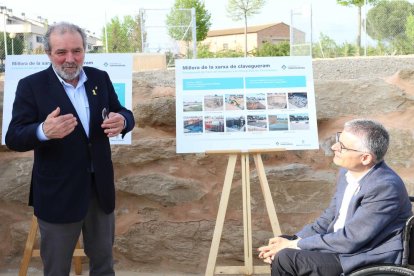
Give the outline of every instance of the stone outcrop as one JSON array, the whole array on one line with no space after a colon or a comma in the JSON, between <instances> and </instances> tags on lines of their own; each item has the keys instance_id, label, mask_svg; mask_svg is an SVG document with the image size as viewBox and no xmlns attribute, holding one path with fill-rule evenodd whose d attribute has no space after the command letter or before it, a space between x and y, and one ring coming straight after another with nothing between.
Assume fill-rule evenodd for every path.
<instances>
[{"instance_id":1,"label":"stone outcrop","mask_svg":"<svg viewBox=\"0 0 414 276\"><path fill-rule=\"evenodd\" d=\"M210 248L228 157L221 155L189 154L175 154L175 93L174 70L135 73L133 77L133 109L136 122L131 146L113 146L117 195L116 218L116 236L114 250L118 268L146 271L166 271L202 273L205 269ZM293 233L312 220L326 207L335 188L336 169L332 162L332 154L330 147L334 141L334 132L341 130L344 122L353 118L363 117L375 119L383 123L391 133L391 145L386 160L404 179L409 193L414 194L414 142L413 137L414 115L414 57L346 58L313 61L320 150L267 153L262 155L267 177L282 231L286 233ZM0 270L17 269L21 258L32 212L27 204L32 158L32 153L17 153L0 146L0 216L2 220L0 227ZM218 264L241 264L243 257L242 193L240 188L241 174L237 167L232 187L219 252ZM256 248L266 242L272 233L257 175L252 160L251 169L251 179L253 234L253 247ZM33 261L31 266L40 267L39 261Z\"/></svg>"}]
</instances>

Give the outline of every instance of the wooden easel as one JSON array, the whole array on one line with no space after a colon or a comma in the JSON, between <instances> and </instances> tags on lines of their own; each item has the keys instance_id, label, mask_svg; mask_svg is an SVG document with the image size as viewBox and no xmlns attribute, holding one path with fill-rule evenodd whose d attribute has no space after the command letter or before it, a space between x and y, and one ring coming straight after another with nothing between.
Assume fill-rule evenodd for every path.
<instances>
[{"instance_id":1,"label":"wooden easel","mask_svg":"<svg viewBox=\"0 0 414 276\"><path fill-rule=\"evenodd\" d=\"M261 274L270 274L270 268L268 265L258 266L253 266L252 245L251 207L250 198L250 180L249 157L249 153L240 153L221 151L211 151L206 154L229 153L228 163L222 192L210 251L205 276L211 276L217 274L242 274L246 275ZM241 158L242 182L243 210L244 242L244 266L222 266L216 267L216 261L226 213L236 162L239 154ZM256 168L267 211L274 236L280 235L281 232L276 212L274 206L268 182L266 176L260 152L264 152L267 150L262 150L259 152L250 151L253 155ZM277 150L268 150L273 152Z\"/></svg>"},{"instance_id":2,"label":"wooden easel","mask_svg":"<svg viewBox=\"0 0 414 276\"><path fill-rule=\"evenodd\" d=\"M32 257L40 257L40 249L34 249L34 244L36 239L38 226L37 218L33 214L31 225L25 247L22 261L20 267L19 272L19 276L26 276L29 264ZM74 266L76 275L82 275L82 267L81 258L86 256L83 249L81 249L79 239L78 241L73 255L74 259Z\"/></svg>"}]
</instances>

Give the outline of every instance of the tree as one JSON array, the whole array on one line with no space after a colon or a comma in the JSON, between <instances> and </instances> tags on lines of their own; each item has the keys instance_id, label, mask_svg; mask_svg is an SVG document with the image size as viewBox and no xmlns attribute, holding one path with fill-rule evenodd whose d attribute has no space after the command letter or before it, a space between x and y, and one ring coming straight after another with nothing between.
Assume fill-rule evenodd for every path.
<instances>
[{"instance_id":1,"label":"tree","mask_svg":"<svg viewBox=\"0 0 414 276\"><path fill-rule=\"evenodd\" d=\"M289 56L290 52L290 44L288 41L284 41L276 44L269 43L271 42L266 42L259 47L256 52L256 56L264 56L262 57L271 56Z\"/></svg>"},{"instance_id":2,"label":"tree","mask_svg":"<svg viewBox=\"0 0 414 276\"><path fill-rule=\"evenodd\" d=\"M228 15L232 20L237 21L244 19L244 27L245 43L244 52L245 58L247 55L247 18L253 15L258 14L266 2L265 0L228 0L228 4L226 8Z\"/></svg>"},{"instance_id":3,"label":"tree","mask_svg":"<svg viewBox=\"0 0 414 276\"><path fill-rule=\"evenodd\" d=\"M370 37L379 41L385 41L392 45L395 51L401 53L407 53L412 46L409 45L410 36L412 36L412 14L414 14L414 5L406 1L386 1L382 0L373 8L367 13L367 32Z\"/></svg>"},{"instance_id":4,"label":"tree","mask_svg":"<svg viewBox=\"0 0 414 276\"><path fill-rule=\"evenodd\" d=\"M211 23L210 21L211 17L210 13L206 10L205 6L204 1L202 2L199 0L176 0L173 7L170 12L167 16L166 21L167 26L169 35L176 40L181 41L185 41L187 44L187 49L189 49L189 44L192 39L192 33L190 29L192 20L190 10L188 9L194 8L196 14L195 18L196 24L196 41L200 41L204 40L207 36ZM187 56L190 54L187 52Z\"/></svg>"},{"instance_id":5,"label":"tree","mask_svg":"<svg viewBox=\"0 0 414 276\"><path fill-rule=\"evenodd\" d=\"M15 55L19 55L23 54L24 48L24 35L22 34L17 34L13 40L10 37L10 33L6 33L7 54L10 55L14 54ZM5 57L4 36L2 32L0 35L0 58L2 61L6 58ZM12 52L13 49L13 54Z\"/></svg>"},{"instance_id":6,"label":"tree","mask_svg":"<svg viewBox=\"0 0 414 276\"><path fill-rule=\"evenodd\" d=\"M125 16L122 21L116 16L110 20L106 27L107 36L105 36L105 29L103 29L103 41L104 45L108 44L108 52L114 53L129 52L141 52L142 47L141 30L140 20L139 16L134 17L130 16ZM106 42L106 37L108 41Z\"/></svg>"},{"instance_id":7,"label":"tree","mask_svg":"<svg viewBox=\"0 0 414 276\"><path fill-rule=\"evenodd\" d=\"M209 45L207 44L199 44L197 48L198 58L222 58L239 57L243 57L244 55L243 51L237 50L222 50L218 52L210 52L209 49Z\"/></svg>"},{"instance_id":8,"label":"tree","mask_svg":"<svg viewBox=\"0 0 414 276\"><path fill-rule=\"evenodd\" d=\"M319 44L313 50L314 56L316 57L331 58L337 57L337 51L338 47L336 43L333 39L326 35L322 33L320 33Z\"/></svg>"},{"instance_id":9,"label":"tree","mask_svg":"<svg viewBox=\"0 0 414 276\"><path fill-rule=\"evenodd\" d=\"M123 24L127 34L129 43L129 48L130 52L141 52L142 50L142 43L141 28L141 24L139 15L134 16L136 17L129 16L125 16Z\"/></svg>"},{"instance_id":10,"label":"tree","mask_svg":"<svg viewBox=\"0 0 414 276\"><path fill-rule=\"evenodd\" d=\"M361 40L362 12L362 7L364 6L365 2L366 1L367 3L375 5L378 1L378 0L337 0L337 3L344 6L356 6L358 9L358 13L357 36L356 42L358 49L361 48Z\"/></svg>"},{"instance_id":11,"label":"tree","mask_svg":"<svg viewBox=\"0 0 414 276\"><path fill-rule=\"evenodd\" d=\"M407 20L405 26L405 32L409 42L412 45L414 45L414 15L410 14L407 18Z\"/></svg>"}]
</instances>

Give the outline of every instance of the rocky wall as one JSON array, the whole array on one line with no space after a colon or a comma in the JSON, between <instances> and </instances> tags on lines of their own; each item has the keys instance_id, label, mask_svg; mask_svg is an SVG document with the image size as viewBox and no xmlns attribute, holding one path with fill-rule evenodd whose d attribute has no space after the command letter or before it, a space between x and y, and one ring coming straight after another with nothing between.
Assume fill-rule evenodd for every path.
<instances>
[{"instance_id":1,"label":"rocky wall","mask_svg":"<svg viewBox=\"0 0 414 276\"><path fill-rule=\"evenodd\" d=\"M133 109L136 122L131 146L112 146L117 190L115 254L117 268L141 271L187 272L202 273L205 269L212 239L227 162L227 156L198 154L175 154L175 91L174 70L133 73ZM375 119L383 123L391 134L391 145L386 161L402 176L410 193L414 194L413 146L414 96L414 56L397 57L351 58L313 60L320 150L293 151L262 154L267 177L282 231L286 233L293 233L312 220L327 206L334 189L336 169L332 162L332 154L330 147L334 141L335 132L341 130L344 122L350 119L362 117ZM0 241L0 272L18 268L27 236L32 210L27 204L33 152L19 153L10 151L4 146L0 146ZM229 265L242 265L243 259L242 192L240 186L241 174L237 168L231 191L217 263ZM272 233L257 175L251 162L251 177L253 236L253 249L267 242ZM42 264L37 260L33 260L31 269L40 269Z\"/></svg>"}]
</instances>

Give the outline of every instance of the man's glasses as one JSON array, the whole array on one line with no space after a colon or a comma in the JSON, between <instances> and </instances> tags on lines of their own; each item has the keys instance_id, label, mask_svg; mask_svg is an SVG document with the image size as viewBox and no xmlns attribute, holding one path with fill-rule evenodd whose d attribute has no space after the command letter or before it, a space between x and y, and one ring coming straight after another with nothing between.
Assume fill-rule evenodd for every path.
<instances>
[{"instance_id":1,"label":"man's glasses","mask_svg":"<svg viewBox=\"0 0 414 276\"><path fill-rule=\"evenodd\" d=\"M359 150L358 150L345 147L343 143L339 140L339 138L342 132L337 132L336 135L336 143L338 143L340 147L340 152L343 152L343 150L348 151L363 152Z\"/></svg>"}]
</instances>

